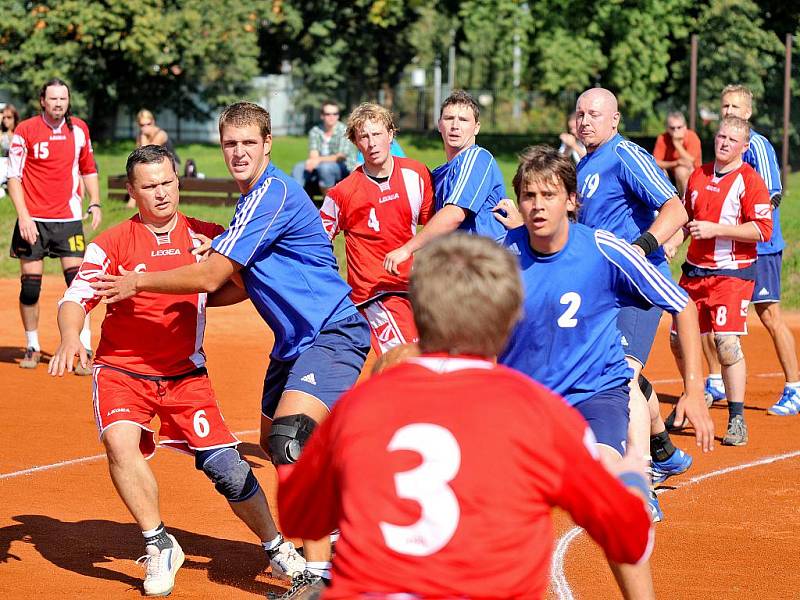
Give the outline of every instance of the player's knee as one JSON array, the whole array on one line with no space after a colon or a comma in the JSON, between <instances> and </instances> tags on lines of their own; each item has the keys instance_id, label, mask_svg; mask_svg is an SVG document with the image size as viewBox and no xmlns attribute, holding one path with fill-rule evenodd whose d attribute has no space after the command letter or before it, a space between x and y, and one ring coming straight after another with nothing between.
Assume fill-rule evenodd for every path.
<instances>
[{"instance_id":1,"label":"player's knee","mask_svg":"<svg viewBox=\"0 0 800 600\"><path fill-rule=\"evenodd\" d=\"M724 366L732 366L744 359L739 336L735 335L715 335L714 339L720 364Z\"/></svg>"},{"instance_id":2,"label":"player's knee","mask_svg":"<svg viewBox=\"0 0 800 600\"><path fill-rule=\"evenodd\" d=\"M21 277L21 289L19 299L20 303L27 306L32 306L37 304L39 300L41 289L42 275L38 274L23 274Z\"/></svg>"},{"instance_id":3,"label":"player's knee","mask_svg":"<svg viewBox=\"0 0 800 600\"><path fill-rule=\"evenodd\" d=\"M649 400L650 397L653 393L653 387L651 383L643 374L640 374L638 380L638 384L645 398Z\"/></svg>"},{"instance_id":4,"label":"player's knee","mask_svg":"<svg viewBox=\"0 0 800 600\"><path fill-rule=\"evenodd\" d=\"M218 449L197 451L195 455L195 465L198 470L202 470L215 485L216 490L231 502L240 502L251 498L260 488L258 481L254 475L249 464L241 458L240 453L234 448L229 447Z\"/></svg>"},{"instance_id":5,"label":"player's knee","mask_svg":"<svg viewBox=\"0 0 800 600\"><path fill-rule=\"evenodd\" d=\"M268 455L275 466L295 463L299 458L303 448L317 424L313 419L303 413L276 418L271 427L268 438Z\"/></svg>"},{"instance_id":6,"label":"player's knee","mask_svg":"<svg viewBox=\"0 0 800 600\"><path fill-rule=\"evenodd\" d=\"M74 279L77 275L80 268L76 266L72 267L64 268L63 273L64 279L67 287L69 287Z\"/></svg>"}]
</instances>

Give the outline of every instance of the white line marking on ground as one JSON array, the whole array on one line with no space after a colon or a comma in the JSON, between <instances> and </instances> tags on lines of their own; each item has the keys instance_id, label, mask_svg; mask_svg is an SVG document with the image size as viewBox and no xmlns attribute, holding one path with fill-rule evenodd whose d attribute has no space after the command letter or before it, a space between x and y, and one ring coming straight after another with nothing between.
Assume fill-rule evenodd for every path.
<instances>
[{"instance_id":1,"label":"white line marking on ground","mask_svg":"<svg viewBox=\"0 0 800 600\"><path fill-rule=\"evenodd\" d=\"M47 465L38 466L9 473L0 474L0 480L8 479L39 472L46 471L68 466L96 461L105 458L105 454L98 454L91 456L83 457L59 462ZM234 432L235 436L242 436L256 433L260 430L244 430L246 431Z\"/></svg>"},{"instance_id":2,"label":"white line marking on ground","mask_svg":"<svg viewBox=\"0 0 800 600\"><path fill-rule=\"evenodd\" d=\"M766 378L783 377L785 373L781 372L771 372L773 373L753 374L747 374L750 376L760 378ZM666 384L681 383L683 380L679 378L673 378L669 379L650 380L651 384Z\"/></svg>"},{"instance_id":3,"label":"white line marking on ground","mask_svg":"<svg viewBox=\"0 0 800 600\"><path fill-rule=\"evenodd\" d=\"M581 527L574 527L560 538L553 553L551 569L551 584L559 600L574 600L574 596L564 574L564 560L570 543L584 531ZM675 490L695 484L711 478L751 468L794 458L800 457L800 451L791 452L717 470L695 476L674 486ZM659 494L674 490L660 489Z\"/></svg>"}]
</instances>

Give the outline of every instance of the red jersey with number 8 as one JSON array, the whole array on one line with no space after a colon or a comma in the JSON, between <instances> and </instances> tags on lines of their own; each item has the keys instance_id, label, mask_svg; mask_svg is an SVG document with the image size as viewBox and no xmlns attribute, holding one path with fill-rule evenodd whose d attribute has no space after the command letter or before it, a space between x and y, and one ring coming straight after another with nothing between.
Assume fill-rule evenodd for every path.
<instances>
[{"instance_id":1,"label":"red jersey with number 8","mask_svg":"<svg viewBox=\"0 0 800 600\"><path fill-rule=\"evenodd\" d=\"M75 117L70 117L73 127L69 128L64 120L55 128L48 125L42 115L22 121L15 129L9 153L9 177L21 179L27 209L34 220L43 221L69 221L82 219L82 199L80 193L80 176L97 174L88 127L84 121Z\"/></svg>"},{"instance_id":2,"label":"red jersey with number 8","mask_svg":"<svg viewBox=\"0 0 800 600\"><path fill-rule=\"evenodd\" d=\"M315 540L339 527L332 584L325 592L325 599L376 597L405 593L417 598L541 599L545 591L553 540L551 507L562 506L603 548L611 560L633 564L648 557L652 541L650 519L642 499L631 493L597 461L594 437L584 421L563 399L518 372L485 360L431 355L411 359L365 382L343 396L311 438L297 464L279 468L279 510L285 534Z\"/></svg>"}]
</instances>

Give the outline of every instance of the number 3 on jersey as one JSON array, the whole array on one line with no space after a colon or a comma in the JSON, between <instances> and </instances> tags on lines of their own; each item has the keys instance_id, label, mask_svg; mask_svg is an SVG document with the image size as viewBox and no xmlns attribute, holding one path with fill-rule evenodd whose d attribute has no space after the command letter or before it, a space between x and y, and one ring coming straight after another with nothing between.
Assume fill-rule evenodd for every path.
<instances>
[{"instance_id":1,"label":"number 3 on jersey","mask_svg":"<svg viewBox=\"0 0 800 600\"><path fill-rule=\"evenodd\" d=\"M380 224L377 217L376 213L375 208L371 208L369 213L368 222L368 227L372 229L376 232L380 232Z\"/></svg>"},{"instance_id":2,"label":"number 3 on jersey","mask_svg":"<svg viewBox=\"0 0 800 600\"><path fill-rule=\"evenodd\" d=\"M422 455L422 463L414 469L395 474L394 478L397 497L413 500L420 504L421 514L419 521L403 527L381 521L380 526L387 547L399 553L414 556L428 556L440 550L451 540L457 528L460 516L460 509L456 495L448 484L454 479L460 467L461 459L460 446L451 432L443 427L434 424L418 423L405 426L396 431L387 448L389 452L400 450L409 450Z\"/></svg>"}]
</instances>

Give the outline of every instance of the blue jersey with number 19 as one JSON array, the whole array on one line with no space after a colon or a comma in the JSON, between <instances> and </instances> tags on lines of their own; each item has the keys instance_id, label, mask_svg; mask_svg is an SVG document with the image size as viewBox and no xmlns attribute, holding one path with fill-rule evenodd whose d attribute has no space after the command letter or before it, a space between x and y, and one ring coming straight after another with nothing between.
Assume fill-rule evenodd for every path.
<instances>
[{"instance_id":1,"label":"blue jersey with number 19","mask_svg":"<svg viewBox=\"0 0 800 600\"><path fill-rule=\"evenodd\" d=\"M275 341L270 357L289 361L313 344L323 326L357 313L349 297L351 289L340 277L331 245L317 210L308 196L296 182L270 163L260 178L250 191L240 197L230 228L212 241L213 249L243 266L240 273L252 303L274 333Z\"/></svg>"},{"instance_id":2,"label":"blue jersey with number 19","mask_svg":"<svg viewBox=\"0 0 800 600\"><path fill-rule=\"evenodd\" d=\"M633 374L626 361L617 324L620 306L647 308L654 305L672 313L681 312L689 302L686 293L629 245L607 231L591 229L579 224L570 224L568 243L557 254L541 255L532 250L525 226L510 231L504 245L519 257L524 291L524 314L499 358L500 363L519 370L565 397L570 404L574 405L598 393L625 385Z\"/></svg>"},{"instance_id":3,"label":"blue jersey with number 19","mask_svg":"<svg viewBox=\"0 0 800 600\"><path fill-rule=\"evenodd\" d=\"M657 165L654 158L638 145L617 134L593 152L586 155L577 165L577 173L580 208L578 215L579 222L593 228L606 230L629 242L636 240L642 233L649 229L655 219L655 214L667 200L677 195L677 191ZM659 248L647 258L654 264L660 267L663 273L669 274L663 249Z\"/></svg>"},{"instance_id":4,"label":"blue jersey with number 19","mask_svg":"<svg viewBox=\"0 0 800 600\"><path fill-rule=\"evenodd\" d=\"M491 211L501 199L505 198L505 189L502 174L492 154L480 146L474 145L462 151L451 160L435 169L432 173L434 183L435 205L436 212L447 204L453 204L466 210L468 214L458 229L488 237L501 244L507 232L504 226L495 219Z\"/></svg>"},{"instance_id":5,"label":"blue jersey with number 19","mask_svg":"<svg viewBox=\"0 0 800 600\"><path fill-rule=\"evenodd\" d=\"M749 146L742 159L754 168L764 181L769 191L770 198L782 192L781 174L775 150L767 138L751 129ZM759 255L776 253L782 251L785 245L780 226L780 216L779 209L775 209L772 216L773 230L769 241L757 243L757 251Z\"/></svg>"}]
</instances>

